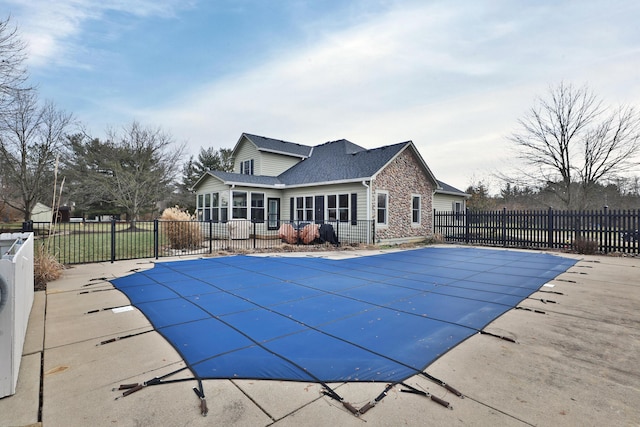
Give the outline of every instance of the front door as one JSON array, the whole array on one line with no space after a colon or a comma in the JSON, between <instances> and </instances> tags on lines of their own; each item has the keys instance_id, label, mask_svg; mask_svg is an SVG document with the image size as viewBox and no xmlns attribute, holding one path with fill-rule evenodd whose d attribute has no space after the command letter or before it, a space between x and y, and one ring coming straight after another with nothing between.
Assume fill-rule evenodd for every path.
<instances>
[{"instance_id":1,"label":"front door","mask_svg":"<svg viewBox=\"0 0 640 427\"><path fill-rule=\"evenodd\" d=\"M267 224L269 230L274 230L279 228L280 214L280 198L268 198L267 209Z\"/></svg>"}]
</instances>

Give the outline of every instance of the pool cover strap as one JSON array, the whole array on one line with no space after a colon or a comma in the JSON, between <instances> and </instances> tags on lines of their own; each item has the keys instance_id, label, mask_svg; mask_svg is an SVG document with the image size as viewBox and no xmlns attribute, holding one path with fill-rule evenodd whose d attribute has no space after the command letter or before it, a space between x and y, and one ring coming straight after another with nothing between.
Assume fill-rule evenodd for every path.
<instances>
[{"instance_id":1,"label":"pool cover strap","mask_svg":"<svg viewBox=\"0 0 640 427\"><path fill-rule=\"evenodd\" d=\"M400 384L407 389L401 389L401 392L416 394L424 396L429 398L433 401L449 409L453 409L450 403L427 392L413 387L408 384L401 382Z\"/></svg>"}]
</instances>

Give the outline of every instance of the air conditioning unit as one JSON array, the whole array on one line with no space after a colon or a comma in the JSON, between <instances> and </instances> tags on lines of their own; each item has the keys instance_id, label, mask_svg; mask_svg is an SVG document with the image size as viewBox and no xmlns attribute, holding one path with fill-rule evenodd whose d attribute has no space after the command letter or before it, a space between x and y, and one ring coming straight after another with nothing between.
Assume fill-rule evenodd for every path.
<instances>
[{"instance_id":1,"label":"air conditioning unit","mask_svg":"<svg viewBox=\"0 0 640 427\"><path fill-rule=\"evenodd\" d=\"M1 233L0 238L0 398L10 395L15 394L23 348L29 317L34 297L34 270L33 266L34 254L33 233Z\"/></svg>"}]
</instances>

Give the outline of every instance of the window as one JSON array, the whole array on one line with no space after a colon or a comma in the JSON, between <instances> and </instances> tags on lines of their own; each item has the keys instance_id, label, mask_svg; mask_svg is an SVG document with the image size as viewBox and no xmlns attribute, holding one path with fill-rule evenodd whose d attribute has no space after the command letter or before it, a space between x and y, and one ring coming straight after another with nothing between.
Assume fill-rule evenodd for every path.
<instances>
[{"instance_id":1,"label":"window","mask_svg":"<svg viewBox=\"0 0 640 427\"><path fill-rule=\"evenodd\" d=\"M211 220L215 222L219 222L219 194L217 193L212 193L211 196Z\"/></svg>"},{"instance_id":2,"label":"window","mask_svg":"<svg viewBox=\"0 0 640 427\"><path fill-rule=\"evenodd\" d=\"M295 219L299 221L313 221L313 196L299 197L301 196L295 198L295 210L296 214Z\"/></svg>"},{"instance_id":3,"label":"window","mask_svg":"<svg viewBox=\"0 0 640 427\"><path fill-rule=\"evenodd\" d=\"M347 194L340 194L338 197L339 205L338 207L339 219L341 222L345 222L349 220L349 195Z\"/></svg>"},{"instance_id":4,"label":"window","mask_svg":"<svg viewBox=\"0 0 640 427\"><path fill-rule=\"evenodd\" d=\"M462 203L460 202L454 202L454 206L455 218L458 222L461 218L462 208Z\"/></svg>"},{"instance_id":5,"label":"window","mask_svg":"<svg viewBox=\"0 0 640 427\"><path fill-rule=\"evenodd\" d=\"M198 194L197 199L197 208L196 206L197 217L198 221L203 221L204 219L204 195L202 194Z\"/></svg>"},{"instance_id":6,"label":"window","mask_svg":"<svg viewBox=\"0 0 640 427\"><path fill-rule=\"evenodd\" d=\"M240 191L234 191L232 195L232 219L247 219L247 193Z\"/></svg>"},{"instance_id":7,"label":"window","mask_svg":"<svg viewBox=\"0 0 640 427\"><path fill-rule=\"evenodd\" d=\"M378 225L387 225L388 221L388 194L385 192L378 192L377 195L377 221L376 221Z\"/></svg>"},{"instance_id":8,"label":"window","mask_svg":"<svg viewBox=\"0 0 640 427\"><path fill-rule=\"evenodd\" d=\"M203 204L204 212L204 221L209 221L211 218L211 195L212 194L208 193L204 195L204 206Z\"/></svg>"},{"instance_id":9,"label":"window","mask_svg":"<svg viewBox=\"0 0 640 427\"><path fill-rule=\"evenodd\" d=\"M337 196L335 195L330 195L328 196L327 197L327 205L328 221L337 221Z\"/></svg>"},{"instance_id":10,"label":"window","mask_svg":"<svg viewBox=\"0 0 640 427\"><path fill-rule=\"evenodd\" d=\"M421 198L419 195L415 195L413 196L412 197L412 224L420 224L421 220Z\"/></svg>"},{"instance_id":11,"label":"window","mask_svg":"<svg viewBox=\"0 0 640 427\"><path fill-rule=\"evenodd\" d=\"M313 197L309 196L305 197L305 207L304 205L305 211L305 220L310 221L314 220L313 219Z\"/></svg>"},{"instance_id":12,"label":"window","mask_svg":"<svg viewBox=\"0 0 640 427\"><path fill-rule=\"evenodd\" d=\"M265 216L265 204L264 193L251 193L251 219L256 222L264 222Z\"/></svg>"},{"instance_id":13,"label":"window","mask_svg":"<svg viewBox=\"0 0 640 427\"><path fill-rule=\"evenodd\" d=\"M251 160L247 160L240 163L240 172L241 174L254 175L254 161L252 158Z\"/></svg>"},{"instance_id":14,"label":"window","mask_svg":"<svg viewBox=\"0 0 640 427\"><path fill-rule=\"evenodd\" d=\"M356 220L357 218L357 194L355 193L350 194L327 195L327 221L335 221L346 222L351 220L353 225L357 224Z\"/></svg>"},{"instance_id":15,"label":"window","mask_svg":"<svg viewBox=\"0 0 640 427\"><path fill-rule=\"evenodd\" d=\"M219 221L219 193L215 192L215 193L198 194L197 199L196 215L198 221Z\"/></svg>"}]
</instances>

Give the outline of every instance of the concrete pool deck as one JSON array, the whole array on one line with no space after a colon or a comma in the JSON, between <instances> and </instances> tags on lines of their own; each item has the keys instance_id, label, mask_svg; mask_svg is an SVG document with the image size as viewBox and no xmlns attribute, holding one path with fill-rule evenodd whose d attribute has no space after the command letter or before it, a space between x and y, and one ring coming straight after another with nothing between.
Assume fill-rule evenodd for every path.
<instances>
[{"instance_id":1,"label":"concrete pool deck","mask_svg":"<svg viewBox=\"0 0 640 427\"><path fill-rule=\"evenodd\" d=\"M23 354L17 394L0 400L0 426L152 426L165 425L286 426L361 426L416 425L543 426L605 425L640 426L640 258L561 254L581 261L547 285L533 296L550 302L527 299L519 306L530 310L510 310L484 330L515 339L516 343L477 333L429 366L427 372L458 389L465 397L461 398L423 377L411 377L405 382L451 403L451 411L422 396L401 392L402 386L394 386L380 403L361 417L355 417L338 402L321 394L321 387L316 383L240 380L203 380L209 414L201 416L199 399L193 391L196 380L151 386L116 401L123 391L112 391L121 384L140 383L184 367L181 357L151 326L139 310L115 311L109 308L127 305L129 300L106 280L128 274L132 269L153 267L153 260L137 260L72 266L61 279L50 283L46 292L36 292ZM377 397L386 388L384 383L346 383L330 385L357 409ZM321 256L335 258L376 254L387 251L378 251L273 254L279 256ZM186 370L171 379L187 378L192 375Z\"/></svg>"}]
</instances>

